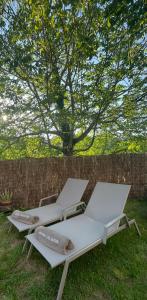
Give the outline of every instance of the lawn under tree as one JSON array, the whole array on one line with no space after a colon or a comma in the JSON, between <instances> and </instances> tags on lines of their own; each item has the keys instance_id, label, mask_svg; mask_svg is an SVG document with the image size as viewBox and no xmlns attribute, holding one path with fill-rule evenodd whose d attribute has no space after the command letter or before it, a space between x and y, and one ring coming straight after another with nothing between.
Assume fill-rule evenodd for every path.
<instances>
[{"instance_id":1,"label":"lawn under tree","mask_svg":"<svg viewBox=\"0 0 147 300\"><path fill-rule=\"evenodd\" d=\"M147 201L141 200L130 200L127 204L126 211L131 219L135 217L137 221L142 234L141 239L136 233L134 227L123 231L113 237L108 241L106 246L101 245L90 252L84 255L71 264L68 275L63 295L63 299L68 300L97 300L132 300L147 299L147 209ZM24 240L23 235L18 233L15 229L8 235L8 225L5 214L0 214L0 236L1 240L0 245L0 300L16 300L21 299L34 300L51 300L55 299L57 292L62 272L62 267L58 267L52 270L47 263L35 249L29 261L26 261L26 255L21 253Z\"/></svg>"}]
</instances>

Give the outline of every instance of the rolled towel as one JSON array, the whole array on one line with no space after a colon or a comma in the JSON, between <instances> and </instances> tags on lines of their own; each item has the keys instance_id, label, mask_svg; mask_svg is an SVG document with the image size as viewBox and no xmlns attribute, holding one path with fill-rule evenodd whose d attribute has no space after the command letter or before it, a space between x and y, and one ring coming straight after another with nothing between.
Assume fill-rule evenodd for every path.
<instances>
[{"instance_id":1,"label":"rolled towel","mask_svg":"<svg viewBox=\"0 0 147 300\"><path fill-rule=\"evenodd\" d=\"M12 213L11 217L17 221L30 225L32 225L38 222L39 221L39 217L37 216L33 216L25 212L17 210L16 210Z\"/></svg>"},{"instance_id":2,"label":"rolled towel","mask_svg":"<svg viewBox=\"0 0 147 300\"><path fill-rule=\"evenodd\" d=\"M74 246L72 242L69 238L64 236L49 228L47 228L43 226L40 226L36 228L35 233L37 240L42 243L46 246L52 249L61 254L67 254L69 250L73 250L74 248Z\"/></svg>"}]
</instances>

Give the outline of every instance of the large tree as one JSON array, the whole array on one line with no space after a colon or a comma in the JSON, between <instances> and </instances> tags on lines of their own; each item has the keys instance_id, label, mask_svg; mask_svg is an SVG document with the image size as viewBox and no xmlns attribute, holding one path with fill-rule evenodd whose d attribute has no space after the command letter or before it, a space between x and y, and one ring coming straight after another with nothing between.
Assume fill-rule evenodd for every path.
<instances>
[{"instance_id":1,"label":"large tree","mask_svg":"<svg viewBox=\"0 0 147 300\"><path fill-rule=\"evenodd\" d=\"M111 126L119 129L128 128L127 123L131 124L132 131L136 132L136 125L139 121L141 126L145 125L145 81L144 70L145 60L144 51L145 47L144 24L144 1L137 0L105 1L85 0L81 1L23 0L7 1L1 0L0 65L1 131L1 139L14 143L24 137L29 136L40 137L43 143L47 143L49 147L56 149L65 155L71 155L81 150L77 145L88 136L88 143L83 150L87 149L92 145L98 130L103 126ZM54 143L54 137L58 137L58 143Z\"/></svg>"}]
</instances>

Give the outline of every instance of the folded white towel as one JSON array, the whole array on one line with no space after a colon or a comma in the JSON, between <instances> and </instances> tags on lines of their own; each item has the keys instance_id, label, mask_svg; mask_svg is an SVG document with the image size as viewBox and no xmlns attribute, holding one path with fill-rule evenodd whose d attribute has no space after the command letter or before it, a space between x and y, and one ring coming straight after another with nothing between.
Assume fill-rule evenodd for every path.
<instances>
[{"instance_id":1,"label":"folded white towel","mask_svg":"<svg viewBox=\"0 0 147 300\"><path fill-rule=\"evenodd\" d=\"M37 216L33 216L25 212L17 210L16 210L12 213L11 217L16 220L23 223L30 225L37 223L39 221L39 217Z\"/></svg>"},{"instance_id":2,"label":"folded white towel","mask_svg":"<svg viewBox=\"0 0 147 300\"><path fill-rule=\"evenodd\" d=\"M36 228L35 233L37 240L42 243L46 246L62 254L67 254L68 252L69 251L74 249L74 246L72 242L69 238L64 236L49 228L47 228L43 226L38 226L40 227Z\"/></svg>"}]
</instances>

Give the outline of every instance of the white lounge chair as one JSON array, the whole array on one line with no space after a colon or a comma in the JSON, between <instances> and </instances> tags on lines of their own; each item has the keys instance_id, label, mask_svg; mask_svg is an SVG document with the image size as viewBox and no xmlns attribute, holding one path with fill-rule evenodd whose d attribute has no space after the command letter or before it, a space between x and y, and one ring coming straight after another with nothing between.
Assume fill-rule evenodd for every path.
<instances>
[{"instance_id":1,"label":"white lounge chair","mask_svg":"<svg viewBox=\"0 0 147 300\"><path fill-rule=\"evenodd\" d=\"M41 225L45 225L50 224L54 222L59 221L64 219L64 215L71 215L75 213L76 209L81 207L86 203L80 201L88 183L88 180L69 178L66 182L59 196L57 194L44 198L41 199L38 208L31 209L26 211L29 215L35 216L39 216L39 221L34 224L30 225L14 220L11 215L9 216L8 217L9 222L17 228L19 232L22 232L27 230L31 232L37 227ZM52 200L54 196L58 196L56 202L54 203L43 206L41 205L47 200Z\"/></svg>"},{"instance_id":2,"label":"white lounge chair","mask_svg":"<svg viewBox=\"0 0 147 300\"><path fill-rule=\"evenodd\" d=\"M135 225L138 233L140 236L140 232L137 225L135 220L128 220L127 216L123 212L126 200L131 186L119 184L105 183L97 183L84 213L77 216L54 225L49 228L69 238L73 243L75 247L73 251L68 254L64 255L58 253L45 246L36 239L35 233L25 236L30 241L31 245L28 254L27 258L29 258L33 246L38 250L53 268L63 263L64 263L64 268L61 280L57 297L57 300L61 300L69 265L74 260L98 245L102 243L106 244L108 238L133 224ZM123 217L125 220L125 224L120 225L120 221Z\"/></svg>"}]
</instances>

